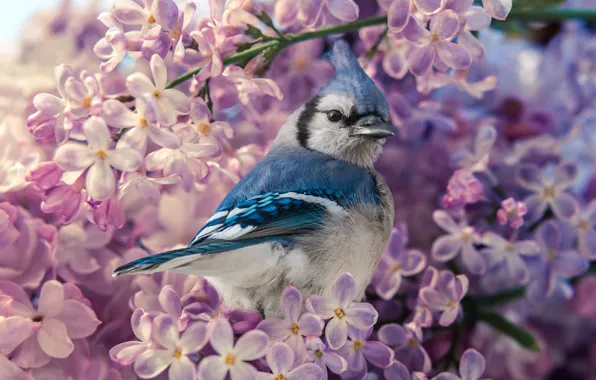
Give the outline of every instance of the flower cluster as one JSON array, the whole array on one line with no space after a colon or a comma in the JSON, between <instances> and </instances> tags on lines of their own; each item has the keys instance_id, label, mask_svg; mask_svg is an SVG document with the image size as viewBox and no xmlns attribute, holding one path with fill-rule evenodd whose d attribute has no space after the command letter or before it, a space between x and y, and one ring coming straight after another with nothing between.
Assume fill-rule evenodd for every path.
<instances>
[{"instance_id":1,"label":"flower cluster","mask_svg":"<svg viewBox=\"0 0 596 380\"><path fill-rule=\"evenodd\" d=\"M521 0L510 24L511 0L432 0L210 1L210 11L193 1L153 0L115 0L107 13L96 8L76 9L66 2L55 12L34 17L20 55L4 62L0 95L0 378L21 379L258 379L473 379L586 378L594 372L596 321L596 170L594 31L577 20L548 25L532 14L532 4ZM331 294L304 297L291 285L282 290L277 316L232 308L207 279L168 272L112 278L113 269L132 260L187 244L213 213L219 202L266 152L281 126L334 72L322 53L342 33L386 98L399 136L388 139L376 167L386 180L395 201L396 222L387 247L364 295L357 294L354 275L345 272L335 279ZM548 8L553 18L571 14ZM581 7L576 1L567 1L565 7Z\"/></svg>"}]
</instances>

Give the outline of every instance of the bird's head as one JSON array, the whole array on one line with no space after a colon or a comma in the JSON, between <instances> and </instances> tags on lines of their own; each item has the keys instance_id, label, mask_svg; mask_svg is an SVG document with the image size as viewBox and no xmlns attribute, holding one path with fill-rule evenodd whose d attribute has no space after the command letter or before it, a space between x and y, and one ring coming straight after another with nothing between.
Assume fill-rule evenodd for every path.
<instances>
[{"instance_id":1,"label":"bird's head","mask_svg":"<svg viewBox=\"0 0 596 380\"><path fill-rule=\"evenodd\" d=\"M278 139L281 143L293 142L305 148L329 155L364 167L371 167L380 153L386 137L394 135L394 129L389 122L390 114L389 107L383 94L362 68L345 41L339 39L326 55L335 68L335 74L332 80L322 87L317 94L293 114L280 132Z\"/></svg>"}]
</instances>

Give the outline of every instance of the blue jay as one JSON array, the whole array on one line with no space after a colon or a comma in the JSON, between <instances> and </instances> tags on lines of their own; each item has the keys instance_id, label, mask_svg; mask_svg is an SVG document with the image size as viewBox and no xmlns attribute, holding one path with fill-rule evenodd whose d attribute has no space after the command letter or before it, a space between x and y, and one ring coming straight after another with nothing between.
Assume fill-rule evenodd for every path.
<instances>
[{"instance_id":1,"label":"blue jay","mask_svg":"<svg viewBox=\"0 0 596 380\"><path fill-rule=\"evenodd\" d=\"M279 314L279 299L284 288L290 284L298 288L304 296L331 294L331 286L338 273L349 272L354 275L361 297L370 280L389 238L394 217L393 198L383 178L372 168L387 137L394 135L388 105L382 93L362 69L346 42L339 40L327 54L335 69L334 78L320 89L316 95L293 113L282 127L267 156L234 187L187 247L145 257L116 268L114 275L171 271L203 276L212 282L230 306L246 310L257 310L267 316Z\"/></svg>"}]
</instances>

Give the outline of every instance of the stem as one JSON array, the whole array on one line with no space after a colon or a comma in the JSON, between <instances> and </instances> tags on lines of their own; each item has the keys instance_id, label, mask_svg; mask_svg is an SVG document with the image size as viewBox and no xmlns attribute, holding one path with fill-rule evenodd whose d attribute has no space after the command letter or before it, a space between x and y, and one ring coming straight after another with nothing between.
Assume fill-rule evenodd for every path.
<instances>
[{"instance_id":1,"label":"stem","mask_svg":"<svg viewBox=\"0 0 596 380\"><path fill-rule=\"evenodd\" d=\"M294 35L287 35L285 40L276 40L268 41L260 45L235 54L224 60L224 65L233 64L245 60L249 60L268 49L274 48L280 51L287 47L297 43L326 36L351 32L367 27L371 26L387 24L387 16L378 16L360 20L350 23L330 26L318 30L306 32ZM571 19L582 19L588 21L596 21L596 11L584 10L562 9L563 10L553 9L555 10L533 11L514 11L509 14L507 21L557 21ZM202 69L198 68L182 75L175 79L166 86L168 90L190 79Z\"/></svg>"}]
</instances>

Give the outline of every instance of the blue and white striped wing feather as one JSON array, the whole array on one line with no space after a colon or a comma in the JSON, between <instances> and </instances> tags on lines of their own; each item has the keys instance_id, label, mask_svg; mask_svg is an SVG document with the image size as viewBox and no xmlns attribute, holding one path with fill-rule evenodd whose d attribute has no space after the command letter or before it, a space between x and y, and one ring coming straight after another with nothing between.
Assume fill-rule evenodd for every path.
<instances>
[{"instance_id":1,"label":"blue and white striped wing feather","mask_svg":"<svg viewBox=\"0 0 596 380\"><path fill-rule=\"evenodd\" d=\"M186 265L199 256L234 250L270 241L286 242L291 241L292 237L312 230L320 226L326 216L346 214L347 198L339 192L318 189L286 192L272 192L242 201L232 208L218 210L208 221L186 248L149 256L121 266L115 271L115 275L133 273L150 273L156 271L174 269Z\"/></svg>"}]
</instances>

